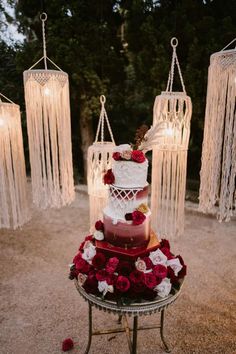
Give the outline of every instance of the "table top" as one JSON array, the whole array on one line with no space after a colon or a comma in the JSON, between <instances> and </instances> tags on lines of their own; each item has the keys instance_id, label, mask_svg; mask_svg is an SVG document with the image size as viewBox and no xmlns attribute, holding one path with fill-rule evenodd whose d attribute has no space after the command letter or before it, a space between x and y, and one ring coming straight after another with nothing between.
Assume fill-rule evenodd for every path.
<instances>
[{"instance_id":1,"label":"table top","mask_svg":"<svg viewBox=\"0 0 236 354\"><path fill-rule=\"evenodd\" d=\"M164 309L174 302L178 297L180 295L183 283L183 281L179 289L174 289L171 294L164 298L157 297L157 298L151 301L147 301L143 300L144 301L128 304L121 304L114 301L107 300L88 293L81 287L75 278L75 285L78 291L83 298L88 301L90 305L97 307L97 308L106 312L111 312L120 315L138 316L145 315L149 315L153 313L158 312Z\"/></svg>"}]
</instances>

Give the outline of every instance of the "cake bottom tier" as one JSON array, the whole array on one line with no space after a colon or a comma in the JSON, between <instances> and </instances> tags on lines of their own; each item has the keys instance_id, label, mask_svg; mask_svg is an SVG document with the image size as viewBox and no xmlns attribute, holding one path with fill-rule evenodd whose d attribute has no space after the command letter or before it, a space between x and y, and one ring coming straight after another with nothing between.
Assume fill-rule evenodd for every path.
<instances>
[{"instance_id":1,"label":"cake bottom tier","mask_svg":"<svg viewBox=\"0 0 236 354\"><path fill-rule=\"evenodd\" d=\"M150 238L150 216L147 216L145 220L142 224L138 225L134 225L131 223L124 221L119 221L115 224L113 224L113 219L104 213L104 235L105 241L113 245L124 248L129 248L147 246Z\"/></svg>"}]
</instances>

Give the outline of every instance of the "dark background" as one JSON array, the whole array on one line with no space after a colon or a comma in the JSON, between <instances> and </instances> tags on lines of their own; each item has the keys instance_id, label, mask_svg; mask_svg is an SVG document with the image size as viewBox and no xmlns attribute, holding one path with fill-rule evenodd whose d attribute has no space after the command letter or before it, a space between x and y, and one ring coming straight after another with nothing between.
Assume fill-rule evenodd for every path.
<instances>
[{"instance_id":1,"label":"dark background","mask_svg":"<svg viewBox=\"0 0 236 354\"><path fill-rule=\"evenodd\" d=\"M46 10L48 17L46 24L47 52L49 57L69 75L70 83L73 156L75 182L83 181L85 156L88 146L92 143L97 126L100 109L99 95L105 94L107 98L106 108L117 144L132 142L137 128L143 123L152 125L152 112L155 96L165 90L171 61L172 51L170 40L174 35L179 41L177 52L187 92L192 99L193 107L188 162L188 182L195 181L192 186L198 184L201 161L201 151L203 134L207 78L210 55L226 46L236 35L236 0L166 0L152 1L72 0L53 0L47 1L29 0L9 1L15 8L18 30L27 36L23 44L7 45L4 41L0 41L0 91L21 106L23 131L27 166L27 171L30 172L29 163L22 72L27 69L42 56L42 39L40 13ZM177 74L174 88L177 92L180 86ZM14 21L7 15L7 21ZM4 10L0 0L0 10Z\"/></svg>"}]
</instances>

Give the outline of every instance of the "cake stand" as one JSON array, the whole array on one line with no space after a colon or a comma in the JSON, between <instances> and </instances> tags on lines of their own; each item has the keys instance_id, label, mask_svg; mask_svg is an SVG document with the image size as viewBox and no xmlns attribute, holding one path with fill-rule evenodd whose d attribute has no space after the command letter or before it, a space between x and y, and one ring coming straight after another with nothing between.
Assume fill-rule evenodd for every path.
<instances>
[{"instance_id":1,"label":"cake stand","mask_svg":"<svg viewBox=\"0 0 236 354\"><path fill-rule=\"evenodd\" d=\"M89 353L90 348L93 335L100 335L116 333L126 332L130 354L136 354L137 348L137 336L138 330L144 330L157 328L160 329L160 334L164 349L168 353L171 351L165 340L163 331L164 329L164 321L165 309L177 299L180 294L183 282L179 289L174 289L171 294L164 298L157 297L155 300L129 304L129 305L106 300L88 293L80 286L77 280L75 280L76 287L79 293L88 303L89 332L88 342L86 347L85 354ZM99 330L93 330L92 306L106 312L116 314L119 316L118 323L121 324L123 319L123 326L118 328ZM150 315L157 312L160 312L160 323L156 326L138 326L138 317L144 315ZM133 316L133 328L130 329L127 316ZM131 336L131 331L134 334Z\"/></svg>"}]
</instances>

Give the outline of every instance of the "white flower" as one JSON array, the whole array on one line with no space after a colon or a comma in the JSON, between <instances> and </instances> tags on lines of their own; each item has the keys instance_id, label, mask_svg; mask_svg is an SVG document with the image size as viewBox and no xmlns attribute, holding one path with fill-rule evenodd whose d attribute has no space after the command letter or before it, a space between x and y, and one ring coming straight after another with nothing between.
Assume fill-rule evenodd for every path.
<instances>
[{"instance_id":1,"label":"white flower","mask_svg":"<svg viewBox=\"0 0 236 354\"><path fill-rule=\"evenodd\" d=\"M157 290L158 295L163 298L169 295L172 286L169 278L164 278L161 283L157 285L154 289L156 292Z\"/></svg>"},{"instance_id":2,"label":"white flower","mask_svg":"<svg viewBox=\"0 0 236 354\"><path fill-rule=\"evenodd\" d=\"M114 148L114 152L118 152L123 153L121 152L126 151L131 150L131 146L128 144L122 144L120 145L119 145Z\"/></svg>"},{"instance_id":3,"label":"white flower","mask_svg":"<svg viewBox=\"0 0 236 354\"><path fill-rule=\"evenodd\" d=\"M105 296L107 292L113 293L114 291L113 285L107 285L109 284L105 281L98 281L98 290L103 293L104 297Z\"/></svg>"},{"instance_id":4,"label":"white flower","mask_svg":"<svg viewBox=\"0 0 236 354\"><path fill-rule=\"evenodd\" d=\"M173 269L175 276L177 276L179 272L183 267L180 262L178 258L175 258L167 261L167 265L171 267Z\"/></svg>"},{"instance_id":5,"label":"white flower","mask_svg":"<svg viewBox=\"0 0 236 354\"><path fill-rule=\"evenodd\" d=\"M99 241L102 241L104 239L104 235L102 231L100 231L96 230L93 235L94 235L94 238Z\"/></svg>"},{"instance_id":6,"label":"white flower","mask_svg":"<svg viewBox=\"0 0 236 354\"><path fill-rule=\"evenodd\" d=\"M91 259L92 260L96 253L96 248L92 243L88 241L89 243L86 244L86 248L84 248L84 253L83 251L82 257L83 259L90 263Z\"/></svg>"},{"instance_id":7,"label":"white flower","mask_svg":"<svg viewBox=\"0 0 236 354\"><path fill-rule=\"evenodd\" d=\"M87 275L85 274L79 273L78 276L78 282L81 287L85 282L87 278Z\"/></svg>"},{"instance_id":8,"label":"white flower","mask_svg":"<svg viewBox=\"0 0 236 354\"><path fill-rule=\"evenodd\" d=\"M136 262L135 263L136 268L138 271L145 272L146 270L146 265L145 261L139 258L138 258Z\"/></svg>"},{"instance_id":9,"label":"white flower","mask_svg":"<svg viewBox=\"0 0 236 354\"><path fill-rule=\"evenodd\" d=\"M157 251L151 252L150 253L149 257L154 265L161 264L166 266L167 262L167 258L160 249L155 250Z\"/></svg>"}]
</instances>

